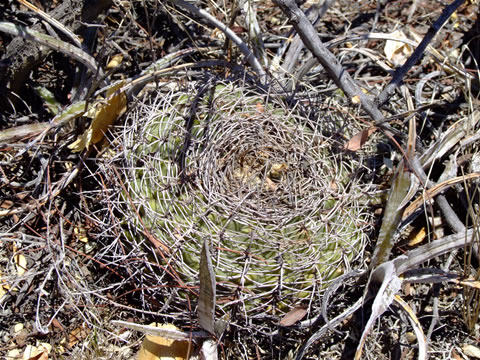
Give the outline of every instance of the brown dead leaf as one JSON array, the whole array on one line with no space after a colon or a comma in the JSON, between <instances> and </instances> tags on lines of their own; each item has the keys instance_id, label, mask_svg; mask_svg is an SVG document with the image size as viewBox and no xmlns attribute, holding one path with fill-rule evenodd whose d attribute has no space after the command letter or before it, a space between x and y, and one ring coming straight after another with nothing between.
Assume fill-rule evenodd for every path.
<instances>
[{"instance_id":1,"label":"brown dead leaf","mask_svg":"<svg viewBox=\"0 0 480 360\"><path fill-rule=\"evenodd\" d=\"M358 151L365 143L368 139L371 134L375 132L377 128L373 127L363 130L356 134L349 140L345 146L345 149L351 151Z\"/></svg>"},{"instance_id":2,"label":"brown dead leaf","mask_svg":"<svg viewBox=\"0 0 480 360\"><path fill-rule=\"evenodd\" d=\"M285 327L293 325L305 317L307 313L307 310L303 307L296 307L290 311L281 319L280 324L281 326L285 326Z\"/></svg>"},{"instance_id":3,"label":"brown dead leaf","mask_svg":"<svg viewBox=\"0 0 480 360\"><path fill-rule=\"evenodd\" d=\"M61 323L55 318L53 318L52 323L53 326L60 331L65 331L65 329Z\"/></svg>"},{"instance_id":4,"label":"brown dead leaf","mask_svg":"<svg viewBox=\"0 0 480 360\"><path fill-rule=\"evenodd\" d=\"M271 191L275 191L279 188L277 186L270 178L266 177L265 180L265 185L267 189L267 190Z\"/></svg>"},{"instance_id":5,"label":"brown dead leaf","mask_svg":"<svg viewBox=\"0 0 480 360\"><path fill-rule=\"evenodd\" d=\"M456 351L455 349L452 349L451 355L453 360L463 360L464 358L459 355Z\"/></svg>"},{"instance_id":6,"label":"brown dead leaf","mask_svg":"<svg viewBox=\"0 0 480 360\"><path fill-rule=\"evenodd\" d=\"M60 343L63 345L67 345L68 348L71 348L76 345L79 341L83 340L87 337L89 333L89 329L86 327L78 327L71 331L71 332L68 336L68 337L63 339Z\"/></svg>"},{"instance_id":7,"label":"brown dead leaf","mask_svg":"<svg viewBox=\"0 0 480 360\"><path fill-rule=\"evenodd\" d=\"M0 207L3 209L10 209L13 205L13 201L7 200L5 200L0 203Z\"/></svg>"},{"instance_id":8,"label":"brown dead leaf","mask_svg":"<svg viewBox=\"0 0 480 360\"><path fill-rule=\"evenodd\" d=\"M336 193L338 190L338 186L337 181L334 180L336 179L333 179L331 180L329 185L331 190Z\"/></svg>"}]
</instances>

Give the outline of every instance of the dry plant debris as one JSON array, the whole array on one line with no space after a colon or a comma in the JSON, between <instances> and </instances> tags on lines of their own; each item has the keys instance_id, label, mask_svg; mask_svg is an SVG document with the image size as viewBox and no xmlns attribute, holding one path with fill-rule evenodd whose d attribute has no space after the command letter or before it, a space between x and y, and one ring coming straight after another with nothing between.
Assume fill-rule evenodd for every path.
<instances>
[{"instance_id":1,"label":"dry plant debris","mask_svg":"<svg viewBox=\"0 0 480 360\"><path fill-rule=\"evenodd\" d=\"M299 7L291 0L221 2L213 0L172 1L6 0L0 4L0 323L0 352L11 358L134 359L141 346L141 324L174 323L181 337L194 341L192 356L249 359L320 358L460 358L475 357L478 351L480 300L478 287L479 195L479 119L478 104L480 51L478 1L307 1ZM211 266L202 265L201 253L211 255Z\"/></svg>"}]
</instances>

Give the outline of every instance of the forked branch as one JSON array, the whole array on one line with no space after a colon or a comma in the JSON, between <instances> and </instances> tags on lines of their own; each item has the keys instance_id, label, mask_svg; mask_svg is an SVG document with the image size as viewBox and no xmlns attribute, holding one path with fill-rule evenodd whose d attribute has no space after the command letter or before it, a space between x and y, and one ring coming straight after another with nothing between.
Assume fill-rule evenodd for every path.
<instances>
[{"instance_id":1,"label":"forked branch","mask_svg":"<svg viewBox=\"0 0 480 360\"><path fill-rule=\"evenodd\" d=\"M363 108L374 121L379 123L385 121L381 112L375 104L367 95L363 93L361 89L349 74L342 66L335 57L320 40L314 28L302 10L297 5L294 0L273 0L289 18L290 22L300 36L306 46L318 60L324 68L329 76L339 88L341 88L352 102L355 98L359 100Z\"/></svg>"}]
</instances>

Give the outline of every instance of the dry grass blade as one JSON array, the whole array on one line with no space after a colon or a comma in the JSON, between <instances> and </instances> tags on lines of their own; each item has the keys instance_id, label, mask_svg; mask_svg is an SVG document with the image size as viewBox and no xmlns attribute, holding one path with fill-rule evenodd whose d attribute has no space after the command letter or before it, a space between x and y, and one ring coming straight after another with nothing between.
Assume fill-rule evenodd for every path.
<instances>
[{"instance_id":1,"label":"dry grass blade","mask_svg":"<svg viewBox=\"0 0 480 360\"><path fill-rule=\"evenodd\" d=\"M426 348L425 339L417 318L410 309L396 294L400 289L403 281L435 282L444 281L450 281L456 283L463 282L454 277L448 276L444 273L440 276L420 277L414 275L419 272L413 269L422 263L446 253L451 252L460 247L464 246L473 241L474 228L462 234L456 234L420 247L410 252L391 261L385 262L376 268L371 275L371 283L381 283L372 306L372 313L366 325L361 338L355 355L355 359L360 359L367 335L376 320L394 300L409 314L409 318L415 331L419 345L419 359L426 359ZM478 282L467 282L472 287L478 286ZM405 279L400 279L399 276L407 272Z\"/></svg>"},{"instance_id":2,"label":"dry grass blade","mask_svg":"<svg viewBox=\"0 0 480 360\"><path fill-rule=\"evenodd\" d=\"M187 332L154 326L147 325L143 325L130 322L116 320L112 320L112 324L123 327L139 331L145 334L160 336L168 339L175 340L184 340L208 338L211 336L204 331L190 332L192 333Z\"/></svg>"},{"instance_id":3,"label":"dry grass blade","mask_svg":"<svg viewBox=\"0 0 480 360\"><path fill-rule=\"evenodd\" d=\"M416 189L416 184L414 175L407 170L412 162L415 155L416 123L414 115L409 119L408 136L408 140L406 146L406 152L403 159L397 167L394 174L394 179L387 202L376 246L372 258L370 269L374 269L388 260L392 249L394 245L393 239L401 219L402 210L404 207L413 196ZM402 88L406 97L408 109L413 111L413 103L406 88Z\"/></svg>"},{"instance_id":4,"label":"dry grass blade","mask_svg":"<svg viewBox=\"0 0 480 360\"><path fill-rule=\"evenodd\" d=\"M421 324L414 312L411 308L400 296L396 295L394 298L394 302L408 315L408 318L414 330L417 339L418 345L418 360L427 360L427 345L426 338L423 331Z\"/></svg>"},{"instance_id":5,"label":"dry grass blade","mask_svg":"<svg viewBox=\"0 0 480 360\"><path fill-rule=\"evenodd\" d=\"M406 171L404 159L397 167L394 175L394 179L388 200L387 201L377 242L372 258L371 269L378 265L379 265L388 260L390 254L393 247L393 239L398 227L400 221L402 217L402 212L399 206L404 202L409 190L411 182L411 172Z\"/></svg>"},{"instance_id":6,"label":"dry grass blade","mask_svg":"<svg viewBox=\"0 0 480 360\"><path fill-rule=\"evenodd\" d=\"M246 14L246 24L248 28L248 32L251 44L255 55L260 61L264 67L268 67L268 60L265 47L262 38L262 34L255 9L253 6L253 2L247 0L244 4L244 10Z\"/></svg>"},{"instance_id":7,"label":"dry grass blade","mask_svg":"<svg viewBox=\"0 0 480 360\"><path fill-rule=\"evenodd\" d=\"M463 118L453 124L446 130L442 133L438 140L427 149L421 156L419 160L423 167L426 168L432 165L436 160L440 159L459 143L463 146L468 144L469 142L465 141L465 136L473 130L477 128L480 120L480 111L476 110L469 115ZM471 141L475 141L474 137Z\"/></svg>"},{"instance_id":8,"label":"dry grass blade","mask_svg":"<svg viewBox=\"0 0 480 360\"><path fill-rule=\"evenodd\" d=\"M355 355L354 359L359 360L362 355L364 345L368 334L373 327L375 322L387 309L392 303L402 284L402 280L398 276L395 265L391 260L383 263L372 272L371 280L382 284L376 294L372 307L372 312L363 330Z\"/></svg>"},{"instance_id":9,"label":"dry grass blade","mask_svg":"<svg viewBox=\"0 0 480 360\"><path fill-rule=\"evenodd\" d=\"M49 127L49 123L35 123L33 124L29 124L16 127L10 128L0 131L0 143L12 142L17 140L35 135Z\"/></svg>"},{"instance_id":10,"label":"dry grass blade","mask_svg":"<svg viewBox=\"0 0 480 360\"><path fill-rule=\"evenodd\" d=\"M357 301L346 310L329 321L329 323L324 325L311 336L300 349L297 354L295 359L299 360L303 359L308 349L317 341L326 334L328 330L337 326L343 321L349 317L362 306L363 302L363 298L359 298Z\"/></svg>"},{"instance_id":11,"label":"dry grass blade","mask_svg":"<svg viewBox=\"0 0 480 360\"><path fill-rule=\"evenodd\" d=\"M435 283L448 282L476 289L480 289L480 281L476 280L473 278L466 278L462 275L438 269L421 268L421 269L408 270L408 271L404 273L404 279L406 282L425 283Z\"/></svg>"},{"instance_id":12,"label":"dry grass blade","mask_svg":"<svg viewBox=\"0 0 480 360\"><path fill-rule=\"evenodd\" d=\"M415 268L427 261L454 250L465 246L469 244L474 240L473 237L474 231L479 231L474 229L468 229L463 233L459 233L447 236L443 238L421 246L408 252L403 256L395 260L398 275L400 275L407 271Z\"/></svg>"},{"instance_id":13,"label":"dry grass blade","mask_svg":"<svg viewBox=\"0 0 480 360\"><path fill-rule=\"evenodd\" d=\"M480 173L471 173L460 176L446 180L440 183L435 185L431 188L427 190L425 190L423 194L418 197L403 211L402 218L405 219L409 217L412 213L428 200L433 199L437 195L442 192L446 189L456 184L462 183L468 180L476 179L480 177Z\"/></svg>"},{"instance_id":14,"label":"dry grass blade","mask_svg":"<svg viewBox=\"0 0 480 360\"><path fill-rule=\"evenodd\" d=\"M463 316L470 331L474 331L480 315L480 289L479 285L480 275L480 271L474 267L472 263L476 249L480 243L480 211L479 204L473 199L478 199L480 190L479 181L477 180L471 188L473 190L467 192L468 212L469 218L471 219L472 225L475 231L472 237L474 240L470 245L466 247L466 253L464 256L464 276L469 277L473 276L473 280L467 279L461 282L464 287L465 297L465 304L463 309ZM480 161L478 161L478 154L475 154L476 159L472 162L472 170L480 170Z\"/></svg>"}]
</instances>

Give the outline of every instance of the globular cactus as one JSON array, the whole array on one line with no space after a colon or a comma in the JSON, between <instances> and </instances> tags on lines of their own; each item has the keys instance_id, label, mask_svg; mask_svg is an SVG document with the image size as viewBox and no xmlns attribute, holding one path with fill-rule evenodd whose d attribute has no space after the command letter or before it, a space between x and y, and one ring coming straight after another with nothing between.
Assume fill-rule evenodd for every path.
<instances>
[{"instance_id":1,"label":"globular cactus","mask_svg":"<svg viewBox=\"0 0 480 360\"><path fill-rule=\"evenodd\" d=\"M321 131L320 121L341 124L341 118L333 112L325 114L323 119L309 119L294 107L288 107L281 96L248 89L239 82L226 82L211 84L198 91L199 83L183 85L173 82L147 94L130 114L124 133L125 174L128 196L136 208L128 220L135 226L146 226L156 238L169 247L170 255L169 261L188 286L198 284L200 254L204 238L212 244L212 258L218 287L223 295L235 295L233 302L241 302L248 314L275 308L277 314L288 311L289 306L321 291L355 259L362 255L371 219L366 199L370 186L359 182L354 175L358 163L334 150L334 141Z\"/></svg>"}]
</instances>

